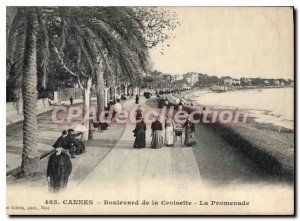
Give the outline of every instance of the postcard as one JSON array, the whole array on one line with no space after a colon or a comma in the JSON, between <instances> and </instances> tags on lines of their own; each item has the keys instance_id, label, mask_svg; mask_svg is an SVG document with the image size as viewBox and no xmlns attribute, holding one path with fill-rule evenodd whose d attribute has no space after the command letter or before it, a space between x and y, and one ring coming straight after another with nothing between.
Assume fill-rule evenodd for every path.
<instances>
[{"instance_id":1,"label":"postcard","mask_svg":"<svg viewBox=\"0 0 300 221\"><path fill-rule=\"evenodd\" d=\"M188 7L44 6L6 6L6 171L7 199L6 214L11 215L294 215L295 176L294 73L294 7Z\"/></svg>"}]
</instances>

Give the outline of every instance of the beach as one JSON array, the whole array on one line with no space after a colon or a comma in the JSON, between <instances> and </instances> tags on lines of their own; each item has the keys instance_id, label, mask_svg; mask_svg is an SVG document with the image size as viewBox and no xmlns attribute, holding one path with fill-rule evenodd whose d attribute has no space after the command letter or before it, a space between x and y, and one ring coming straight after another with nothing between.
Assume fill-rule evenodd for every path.
<instances>
[{"instance_id":1,"label":"beach","mask_svg":"<svg viewBox=\"0 0 300 221\"><path fill-rule=\"evenodd\" d=\"M197 90L191 93L184 95L184 98L192 101L195 106L203 106L210 107L214 109L234 109L245 110L249 112L249 116L253 118L256 122L265 123L270 123L280 127L293 130L294 126L294 88L288 87L290 88L282 88L254 89L246 90L230 91L222 93L217 93L209 91Z\"/></svg>"},{"instance_id":2,"label":"beach","mask_svg":"<svg viewBox=\"0 0 300 221\"><path fill-rule=\"evenodd\" d=\"M205 127L210 127L216 133L223 137L227 142L238 150L246 155L261 168L269 172L280 176L288 180L292 181L294 177L294 117L293 113L294 107L293 98L294 88L278 88L274 89L266 89L261 92L257 90L241 91L234 91L221 93L217 93L200 90L185 91L179 96L183 99L187 101L184 108L189 112L196 110L202 110L203 107L213 110L237 110L249 112L246 123L224 124L219 122L210 124L204 124ZM193 103L193 106L188 104Z\"/></svg>"}]
</instances>

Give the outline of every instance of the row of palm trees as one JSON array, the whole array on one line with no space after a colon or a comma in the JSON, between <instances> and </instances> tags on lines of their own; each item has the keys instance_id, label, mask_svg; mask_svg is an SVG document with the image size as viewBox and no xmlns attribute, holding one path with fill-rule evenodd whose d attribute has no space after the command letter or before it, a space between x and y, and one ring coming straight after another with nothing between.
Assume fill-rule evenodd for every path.
<instances>
[{"instance_id":1,"label":"row of palm trees","mask_svg":"<svg viewBox=\"0 0 300 221\"><path fill-rule=\"evenodd\" d=\"M83 93L83 104L85 111L90 105L90 90L93 83L96 89L98 114L104 110L104 87L118 77L135 84L139 84L141 77L141 73L147 71L148 60L148 49L147 40L144 35L145 29L143 18L138 16L138 8L133 9L128 7L7 7L7 79L13 78L15 83L15 94L23 98L23 112L24 116L23 129L23 144L22 167L25 175L33 175L40 171L40 160L37 151L38 139L37 111L36 107L37 99L37 88L45 88L58 73L54 70L61 69L59 73L76 80Z\"/></svg>"}]
</instances>

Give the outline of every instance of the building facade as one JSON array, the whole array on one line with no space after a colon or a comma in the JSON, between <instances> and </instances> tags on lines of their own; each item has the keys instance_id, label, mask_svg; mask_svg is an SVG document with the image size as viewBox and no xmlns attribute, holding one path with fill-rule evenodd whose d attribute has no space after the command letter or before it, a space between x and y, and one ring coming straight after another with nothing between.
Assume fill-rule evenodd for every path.
<instances>
[{"instance_id":1,"label":"building facade","mask_svg":"<svg viewBox=\"0 0 300 221\"><path fill-rule=\"evenodd\" d=\"M190 86L192 86L196 83L197 83L199 78L199 74L198 73L190 72L192 73L188 73L183 76L183 77Z\"/></svg>"},{"instance_id":2,"label":"building facade","mask_svg":"<svg viewBox=\"0 0 300 221\"><path fill-rule=\"evenodd\" d=\"M224 85L230 86L235 85L240 85L241 83L240 79L231 78L227 78L225 79L224 80Z\"/></svg>"}]
</instances>

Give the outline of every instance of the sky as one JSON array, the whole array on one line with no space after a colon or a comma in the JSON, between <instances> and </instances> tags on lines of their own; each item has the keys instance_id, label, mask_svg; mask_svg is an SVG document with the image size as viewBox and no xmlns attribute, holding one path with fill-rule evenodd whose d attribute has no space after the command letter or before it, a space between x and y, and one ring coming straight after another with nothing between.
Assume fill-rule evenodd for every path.
<instances>
[{"instance_id":1,"label":"sky","mask_svg":"<svg viewBox=\"0 0 300 221\"><path fill-rule=\"evenodd\" d=\"M171 74L182 74L192 71L203 73L210 75L240 77L258 77L294 79L294 57L293 40L294 36L293 29L293 12L292 8L282 7L223 7L170 7L169 10L176 12L181 25L177 27L175 31L170 32L171 38L167 41L160 45L150 51L151 59L153 63L154 69ZM167 44L171 46L165 47L162 55L162 46Z\"/></svg>"}]
</instances>

